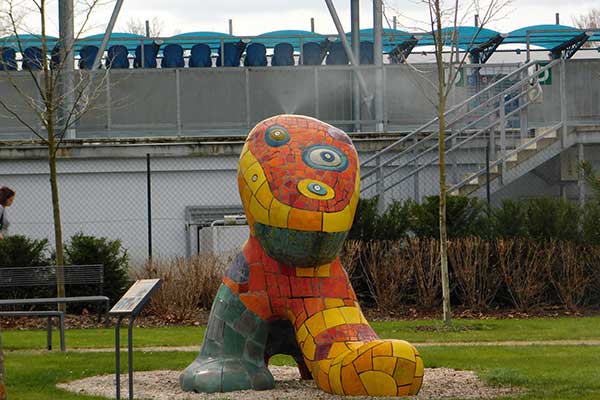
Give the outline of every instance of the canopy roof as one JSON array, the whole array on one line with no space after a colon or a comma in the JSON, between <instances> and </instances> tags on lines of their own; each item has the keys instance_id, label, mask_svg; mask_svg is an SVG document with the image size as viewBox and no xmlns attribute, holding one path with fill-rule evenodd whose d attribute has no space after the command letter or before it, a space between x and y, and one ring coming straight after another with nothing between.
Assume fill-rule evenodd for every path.
<instances>
[{"instance_id":1,"label":"canopy roof","mask_svg":"<svg viewBox=\"0 0 600 400\"><path fill-rule=\"evenodd\" d=\"M528 44L551 50L559 48L571 42L581 35L583 30L563 25L533 25L518 29L503 35L502 39L499 32L491 29L468 26L457 27L456 31L458 47L463 51L480 46L489 46L490 42L506 44ZM337 35L328 35L302 30L280 30L263 33L257 36L235 36L222 32L200 31L183 33L167 38L161 38L165 44L174 43L181 45L185 49L189 49L196 43L206 43L216 52L222 42L236 42L240 40L245 40L262 43L268 48L273 48L276 44L284 42L290 43L296 51L300 51L301 44L312 41L321 42L327 39L335 41L340 39ZM414 33L392 29L383 29L383 53L388 53L410 40L413 45L416 39L416 46L430 46L434 44L432 32ZM108 45L125 45L131 51L143 41L147 43L154 40L139 35L121 32L115 32L111 35ZM38 35L24 34L18 36L23 48L34 46L41 47L41 40ZM100 46L104 34L97 34L77 40L76 50L85 45L91 45ZM442 34L445 45L450 47L454 31L453 27L442 28ZM12 47L18 50L18 40L13 36L0 39L0 46ZM373 41L373 29L368 28L360 30L360 41ZM593 30L589 41L600 41L600 29ZM55 45L58 38L49 36L47 38L49 52ZM346 35L351 44L351 33L347 31Z\"/></svg>"}]
</instances>

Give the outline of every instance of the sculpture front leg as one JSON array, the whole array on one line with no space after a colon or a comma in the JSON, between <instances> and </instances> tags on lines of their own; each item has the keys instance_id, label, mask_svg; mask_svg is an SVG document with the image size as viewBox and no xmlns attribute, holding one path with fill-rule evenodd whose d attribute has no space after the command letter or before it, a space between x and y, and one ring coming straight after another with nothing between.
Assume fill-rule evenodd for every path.
<instances>
[{"instance_id":1,"label":"sculpture front leg","mask_svg":"<svg viewBox=\"0 0 600 400\"><path fill-rule=\"evenodd\" d=\"M215 298L211 311L205 336L200 354L193 363L186 368L180 376L180 385L184 391L207 392L225 392L250 389L259 390L270 389L274 387L274 380L264 361L265 346L268 334L268 328L267 323L258 317L241 302L238 294L232 292L230 288L222 284Z\"/></svg>"}]
</instances>

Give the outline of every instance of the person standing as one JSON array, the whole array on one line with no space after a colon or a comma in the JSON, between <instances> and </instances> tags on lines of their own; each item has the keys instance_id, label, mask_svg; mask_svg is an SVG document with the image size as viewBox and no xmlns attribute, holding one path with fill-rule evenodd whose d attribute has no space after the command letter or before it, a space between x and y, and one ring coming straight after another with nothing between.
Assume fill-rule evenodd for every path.
<instances>
[{"instance_id":1,"label":"person standing","mask_svg":"<svg viewBox=\"0 0 600 400\"><path fill-rule=\"evenodd\" d=\"M8 234L8 230L10 223L7 218L7 214L6 209L12 205L16 194L13 190L5 186L0 187L0 240L3 240Z\"/></svg>"}]
</instances>

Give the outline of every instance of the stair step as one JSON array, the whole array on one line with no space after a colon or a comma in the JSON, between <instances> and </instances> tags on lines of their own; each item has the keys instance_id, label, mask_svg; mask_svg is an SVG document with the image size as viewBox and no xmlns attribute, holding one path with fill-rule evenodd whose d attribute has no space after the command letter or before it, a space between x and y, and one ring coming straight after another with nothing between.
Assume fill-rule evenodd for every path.
<instances>
[{"instance_id":1,"label":"stair step","mask_svg":"<svg viewBox=\"0 0 600 400\"><path fill-rule=\"evenodd\" d=\"M535 129L535 136L543 136L546 138L557 138L558 134L557 135L557 130L551 127L541 127Z\"/></svg>"}]
</instances>

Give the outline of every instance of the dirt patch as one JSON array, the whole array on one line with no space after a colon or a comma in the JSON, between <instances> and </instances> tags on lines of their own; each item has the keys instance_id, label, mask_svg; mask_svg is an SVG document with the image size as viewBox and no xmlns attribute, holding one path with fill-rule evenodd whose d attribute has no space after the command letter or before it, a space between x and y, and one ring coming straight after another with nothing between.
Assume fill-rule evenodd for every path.
<instances>
[{"instance_id":1,"label":"dirt patch","mask_svg":"<svg viewBox=\"0 0 600 400\"><path fill-rule=\"evenodd\" d=\"M226 393L201 394L182 392L179 386L178 377L181 371L165 371L135 372L134 377L134 395L136 399L168 400L199 399L242 399L246 400L283 399L295 400L300 399L344 399L344 397L328 394L316 388L314 381L302 381L296 367L279 367L273 366L269 368L277 381L275 389L267 391L242 391ZM419 395L411 398L416 400L461 398L466 399L491 399L496 397L513 395L521 393L521 389L513 388L501 388L488 386L478 379L475 373L471 371L460 371L444 368L425 368L424 383ZM59 388L80 394L94 395L111 398L115 398L115 375L105 375L59 384ZM128 398L128 378L122 376L121 385L121 398ZM352 397L352 399L365 399L370 397Z\"/></svg>"}]
</instances>

